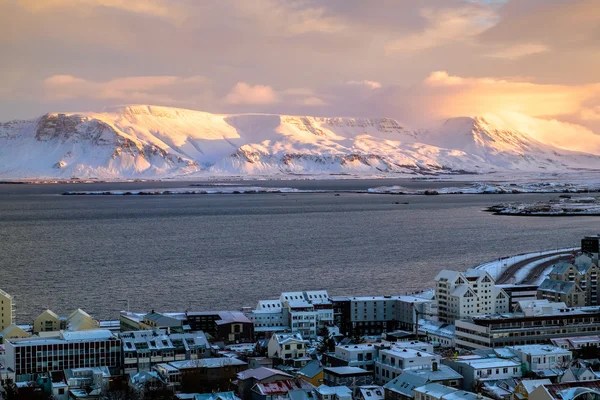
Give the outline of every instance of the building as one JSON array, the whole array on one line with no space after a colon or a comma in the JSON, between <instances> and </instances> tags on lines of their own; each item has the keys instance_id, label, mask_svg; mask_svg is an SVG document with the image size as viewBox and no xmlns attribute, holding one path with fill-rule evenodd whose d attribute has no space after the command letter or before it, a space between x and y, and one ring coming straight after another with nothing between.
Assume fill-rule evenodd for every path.
<instances>
[{"instance_id":1,"label":"building","mask_svg":"<svg viewBox=\"0 0 600 400\"><path fill-rule=\"evenodd\" d=\"M589 382L573 382L547 385L547 384L538 386L529 394L529 400L597 400L600 396L600 381L593 381Z\"/></svg>"},{"instance_id":2,"label":"building","mask_svg":"<svg viewBox=\"0 0 600 400\"><path fill-rule=\"evenodd\" d=\"M50 310L46 310L34 319L33 328L34 335L40 332L51 332L58 331L66 327L61 327L61 319L57 314Z\"/></svg>"},{"instance_id":3,"label":"building","mask_svg":"<svg viewBox=\"0 0 600 400\"><path fill-rule=\"evenodd\" d=\"M19 326L13 324L9 326L0 333L0 344L4 342L4 340L11 339L26 338L31 337L31 334Z\"/></svg>"},{"instance_id":4,"label":"building","mask_svg":"<svg viewBox=\"0 0 600 400\"><path fill-rule=\"evenodd\" d=\"M377 383L384 384L395 378L407 370L425 368L430 369L437 368L441 360L441 356L420 349L407 347L401 347L402 343L391 346L382 346L378 354L375 364L375 378Z\"/></svg>"},{"instance_id":5,"label":"building","mask_svg":"<svg viewBox=\"0 0 600 400\"><path fill-rule=\"evenodd\" d=\"M545 344L547 345L525 345L508 347L509 350L516 355L528 371L537 371L557 369L564 369L569 366L573 358L572 356L572 352L558 347Z\"/></svg>"},{"instance_id":6,"label":"building","mask_svg":"<svg viewBox=\"0 0 600 400\"><path fill-rule=\"evenodd\" d=\"M600 347L600 335L591 335L589 336L563 337L561 338L551 338L550 340L552 344L563 349L574 350L579 350L585 347L590 346Z\"/></svg>"},{"instance_id":7,"label":"building","mask_svg":"<svg viewBox=\"0 0 600 400\"><path fill-rule=\"evenodd\" d=\"M565 281L546 278L539 287L537 293L537 299L545 299L554 302L564 302L569 307L575 307L584 306L586 301L586 293L580 288L578 284L572 281Z\"/></svg>"},{"instance_id":8,"label":"building","mask_svg":"<svg viewBox=\"0 0 600 400\"><path fill-rule=\"evenodd\" d=\"M445 270L440 271L436 277L435 296L437 300L438 317L441 322L453 323L455 320L477 315L508 312L510 307L510 298L502 288L495 286L495 282L489 273L483 270L470 269L463 273L455 271Z\"/></svg>"},{"instance_id":9,"label":"building","mask_svg":"<svg viewBox=\"0 0 600 400\"><path fill-rule=\"evenodd\" d=\"M357 400L384 400L385 394L383 387L374 385L367 386L360 386L360 393Z\"/></svg>"},{"instance_id":10,"label":"building","mask_svg":"<svg viewBox=\"0 0 600 400\"><path fill-rule=\"evenodd\" d=\"M598 277L600 270L592 258L586 254L582 254L574 259L572 263L564 262L560 262L554 265L545 281L540 286L540 291L538 291L538 298L546 298L552 301L564 301L569 307L573 307L585 305L591 306L600 304L599 297ZM560 294L563 294L564 299L556 300L552 299L552 290L545 289L555 287L562 289ZM564 288L560 287L557 283L552 281L557 281L564 282ZM572 299L566 294L576 296ZM567 283L573 283L568 286ZM558 297L555 294L554 298Z\"/></svg>"},{"instance_id":11,"label":"building","mask_svg":"<svg viewBox=\"0 0 600 400\"><path fill-rule=\"evenodd\" d=\"M318 360L313 360L308 363L301 369L297 373L297 377L306 381L316 387L323 383L324 375L324 369Z\"/></svg>"},{"instance_id":12,"label":"building","mask_svg":"<svg viewBox=\"0 0 600 400\"><path fill-rule=\"evenodd\" d=\"M307 383L301 380L293 381L295 380L284 380L265 383L257 383L252 389L252 399L257 400L278 400L286 398L290 399L299 398L301 399L308 398L308 393L313 393L313 387Z\"/></svg>"},{"instance_id":13,"label":"building","mask_svg":"<svg viewBox=\"0 0 600 400\"><path fill-rule=\"evenodd\" d=\"M307 362L311 360L306 353L306 342L299 333L277 333L272 336L268 343L268 357L273 358L280 359L282 363L291 363L296 367L303 367Z\"/></svg>"},{"instance_id":14,"label":"building","mask_svg":"<svg viewBox=\"0 0 600 400\"><path fill-rule=\"evenodd\" d=\"M247 364L239 359L221 357L223 358L208 358L193 360L176 361L168 363L157 364L154 368L170 387L176 390L180 388L181 391L189 393L209 393L216 389L221 390L230 386L232 382L236 379L238 373L247 368Z\"/></svg>"},{"instance_id":15,"label":"building","mask_svg":"<svg viewBox=\"0 0 600 400\"><path fill-rule=\"evenodd\" d=\"M12 296L3 290L0 289L0 331L4 330L11 325L14 324L15 310L15 305L13 296Z\"/></svg>"},{"instance_id":16,"label":"building","mask_svg":"<svg viewBox=\"0 0 600 400\"><path fill-rule=\"evenodd\" d=\"M537 299L537 292L539 285L531 284L496 284L495 286L503 290L509 297L510 306L509 307L509 311L514 311L515 308L520 301L528 301Z\"/></svg>"},{"instance_id":17,"label":"building","mask_svg":"<svg viewBox=\"0 0 600 400\"><path fill-rule=\"evenodd\" d=\"M340 296L332 298L334 312L335 324L340 327L340 333L345 336L358 336L379 335L385 332L392 332L402 328L414 332L417 318L427 317L428 319L437 318L436 302L428 298L416 296L371 296L355 297Z\"/></svg>"},{"instance_id":18,"label":"building","mask_svg":"<svg viewBox=\"0 0 600 400\"><path fill-rule=\"evenodd\" d=\"M531 302L522 302L519 306L519 312L479 316L474 316L470 318L456 321L456 346L468 349L477 349L548 343L552 339L580 336L587 336L600 332L600 308L592 307L569 308L563 303L553 303L546 300L539 300Z\"/></svg>"},{"instance_id":19,"label":"building","mask_svg":"<svg viewBox=\"0 0 600 400\"><path fill-rule=\"evenodd\" d=\"M192 331L202 331L212 336L215 341L221 341L227 344L234 343L250 343L254 341L254 323L245 315L239 311L217 311L213 312L187 312L186 315L188 325Z\"/></svg>"},{"instance_id":20,"label":"building","mask_svg":"<svg viewBox=\"0 0 600 400\"><path fill-rule=\"evenodd\" d=\"M184 329L184 325L187 325L187 321L183 318L179 318L166 314L158 313L153 310L147 314L142 317L139 323L139 330L165 329L169 331L175 331L182 332Z\"/></svg>"},{"instance_id":21,"label":"building","mask_svg":"<svg viewBox=\"0 0 600 400\"><path fill-rule=\"evenodd\" d=\"M455 325L441 322L425 320L420 320L418 327L419 338L433 344L434 347L451 348L455 347Z\"/></svg>"},{"instance_id":22,"label":"building","mask_svg":"<svg viewBox=\"0 0 600 400\"><path fill-rule=\"evenodd\" d=\"M360 390L360 386L373 385L373 376L372 372L356 367L328 367L324 369L324 384L330 387L345 386L349 388L352 392L352 396L355 397L359 396Z\"/></svg>"},{"instance_id":23,"label":"building","mask_svg":"<svg viewBox=\"0 0 600 400\"><path fill-rule=\"evenodd\" d=\"M328 355L327 362L333 366L349 366L362 368L370 371L374 371L375 360L378 352L377 346L371 343L366 344L361 344L336 346L334 355Z\"/></svg>"},{"instance_id":24,"label":"building","mask_svg":"<svg viewBox=\"0 0 600 400\"><path fill-rule=\"evenodd\" d=\"M317 396L319 400L353 400L353 393L351 389L345 386L336 386L332 387L327 385L322 385L317 388Z\"/></svg>"},{"instance_id":25,"label":"building","mask_svg":"<svg viewBox=\"0 0 600 400\"><path fill-rule=\"evenodd\" d=\"M283 311L283 306L280 300L260 300L255 310L251 310L246 313L247 317L254 323L254 332L257 337L265 338L270 338L273 333L280 332L291 331L288 313Z\"/></svg>"},{"instance_id":26,"label":"building","mask_svg":"<svg viewBox=\"0 0 600 400\"><path fill-rule=\"evenodd\" d=\"M269 368L260 367L262 368L250 369L237 373L238 396L244 400L248 400L252 398L252 390L255 385L261 383L268 383L282 381L292 379L292 376L282 371Z\"/></svg>"},{"instance_id":27,"label":"building","mask_svg":"<svg viewBox=\"0 0 600 400\"><path fill-rule=\"evenodd\" d=\"M475 355L469 355L443 359L442 362L456 371L463 377L463 384L462 389L467 390L475 390L479 383L483 383L486 381L493 381L518 377L522 377L522 372L521 363L510 359L505 359L497 357L483 357Z\"/></svg>"},{"instance_id":28,"label":"building","mask_svg":"<svg viewBox=\"0 0 600 400\"><path fill-rule=\"evenodd\" d=\"M108 367L111 372L116 373L120 372L122 354L120 339L107 330L90 330L75 332L60 331L57 336L43 337L35 337L24 339L10 339L5 342L5 367L8 373L14 376L16 382L30 380L38 374L75 368Z\"/></svg>"},{"instance_id":29,"label":"building","mask_svg":"<svg viewBox=\"0 0 600 400\"><path fill-rule=\"evenodd\" d=\"M168 333L167 330L161 329L160 330L138 331L123 332L117 334L121 341L122 345L123 363L122 362L124 373L132 375L141 371L151 371L153 366L162 363L166 363L174 361L193 360L210 357L210 347L205 335L201 332L187 333Z\"/></svg>"},{"instance_id":30,"label":"building","mask_svg":"<svg viewBox=\"0 0 600 400\"><path fill-rule=\"evenodd\" d=\"M67 369L63 372L69 389L82 389L93 385L101 390L107 387L111 378L111 374L108 368L106 366L102 367L93 367L81 368Z\"/></svg>"},{"instance_id":31,"label":"building","mask_svg":"<svg viewBox=\"0 0 600 400\"><path fill-rule=\"evenodd\" d=\"M414 389L414 400L456 400L460 399L469 400L492 400L489 398L475 393L448 387L437 383L429 383L425 385Z\"/></svg>"}]
</instances>

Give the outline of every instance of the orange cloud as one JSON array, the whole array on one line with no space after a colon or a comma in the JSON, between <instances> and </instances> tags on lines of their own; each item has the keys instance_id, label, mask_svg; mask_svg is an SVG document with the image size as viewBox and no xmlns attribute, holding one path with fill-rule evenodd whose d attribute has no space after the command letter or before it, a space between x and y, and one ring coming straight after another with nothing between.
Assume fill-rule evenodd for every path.
<instances>
[{"instance_id":1,"label":"orange cloud","mask_svg":"<svg viewBox=\"0 0 600 400\"><path fill-rule=\"evenodd\" d=\"M225 98L225 103L232 105L247 105L268 104L272 104L278 102L278 96L272 87L263 85L250 85L244 82L238 82Z\"/></svg>"}]
</instances>

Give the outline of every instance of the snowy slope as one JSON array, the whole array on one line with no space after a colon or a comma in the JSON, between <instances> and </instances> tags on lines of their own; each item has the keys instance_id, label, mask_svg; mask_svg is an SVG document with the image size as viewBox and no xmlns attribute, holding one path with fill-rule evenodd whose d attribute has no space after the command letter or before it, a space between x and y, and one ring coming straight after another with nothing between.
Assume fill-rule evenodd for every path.
<instances>
[{"instance_id":1,"label":"snowy slope","mask_svg":"<svg viewBox=\"0 0 600 400\"><path fill-rule=\"evenodd\" d=\"M425 174L504 171L562 171L574 168L600 168L600 158L590 154L568 152L537 141L524 133L498 128L484 118L457 118L446 121L439 129L428 131L412 131L393 119L331 118L257 114L221 115L183 109L141 105L116 107L97 113L47 114L35 120L0 123L0 178L127 178L134 177L157 178L213 175L360 174Z\"/></svg>"}]
</instances>

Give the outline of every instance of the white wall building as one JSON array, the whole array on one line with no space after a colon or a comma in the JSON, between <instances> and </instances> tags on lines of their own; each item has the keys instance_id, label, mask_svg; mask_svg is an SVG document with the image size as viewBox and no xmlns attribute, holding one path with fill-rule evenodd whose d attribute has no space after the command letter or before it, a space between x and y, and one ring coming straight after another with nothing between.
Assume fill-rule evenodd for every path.
<instances>
[{"instance_id":1,"label":"white wall building","mask_svg":"<svg viewBox=\"0 0 600 400\"><path fill-rule=\"evenodd\" d=\"M522 363L526 364L529 371L533 371L553 369L559 369L566 368L572 359L572 352L552 345L536 344L538 345L525 345L508 347L508 349L518 356Z\"/></svg>"},{"instance_id":2,"label":"white wall building","mask_svg":"<svg viewBox=\"0 0 600 400\"><path fill-rule=\"evenodd\" d=\"M335 351L335 357L348 362L348 366L361 368L369 371L373 371L376 357L377 357L377 347L372 344L359 344L355 345L350 345L336 346Z\"/></svg>"},{"instance_id":3,"label":"white wall building","mask_svg":"<svg viewBox=\"0 0 600 400\"><path fill-rule=\"evenodd\" d=\"M440 321L452 323L456 320L476 315L508 312L510 308L510 302L509 297L503 289L495 286L495 281L487 271L470 269L465 272L442 270L436 277L435 295L438 303L438 316Z\"/></svg>"},{"instance_id":4,"label":"white wall building","mask_svg":"<svg viewBox=\"0 0 600 400\"><path fill-rule=\"evenodd\" d=\"M444 364L449 366L463 376L463 390L471 390L475 388L476 382L480 381L493 380L508 379L522 376L521 363L508 359L492 357L482 357L475 355L470 356L461 356L452 359L448 358L443 360Z\"/></svg>"},{"instance_id":5,"label":"white wall building","mask_svg":"<svg viewBox=\"0 0 600 400\"><path fill-rule=\"evenodd\" d=\"M375 375L376 381L380 384L384 384L400 375L403 371L408 370L426 368L432 369L434 363L439 365L441 361L441 357L435 354L423 351L419 349L408 347L403 347L401 342L396 345L381 348L375 363Z\"/></svg>"},{"instance_id":6,"label":"white wall building","mask_svg":"<svg viewBox=\"0 0 600 400\"><path fill-rule=\"evenodd\" d=\"M299 333L276 333L270 338L268 345L268 355L270 358L293 359L302 358L306 357L306 342Z\"/></svg>"}]
</instances>

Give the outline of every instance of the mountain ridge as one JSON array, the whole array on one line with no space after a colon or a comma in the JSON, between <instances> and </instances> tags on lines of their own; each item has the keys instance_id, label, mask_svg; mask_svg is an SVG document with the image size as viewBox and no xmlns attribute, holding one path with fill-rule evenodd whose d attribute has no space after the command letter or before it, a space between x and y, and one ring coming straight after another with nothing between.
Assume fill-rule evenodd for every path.
<instances>
[{"instance_id":1,"label":"mountain ridge","mask_svg":"<svg viewBox=\"0 0 600 400\"><path fill-rule=\"evenodd\" d=\"M158 178L237 175L322 175L351 174L355 175L384 174L407 176L470 173L488 173L502 171L559 171L583 168L600 169L600 157L593 154L564 150L539 141L521 131L505 129L491 117L482 116L450 118L437 128L428 130L413 130L390 118L319 117L270 114L213 114L201 111L149 105L123 105L106 108L100 112L64 113L49 113L32 120L19 120L0 123L0 177L5 179L66 178Z\"/></svg>"}]
</instances>

